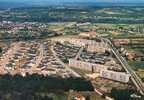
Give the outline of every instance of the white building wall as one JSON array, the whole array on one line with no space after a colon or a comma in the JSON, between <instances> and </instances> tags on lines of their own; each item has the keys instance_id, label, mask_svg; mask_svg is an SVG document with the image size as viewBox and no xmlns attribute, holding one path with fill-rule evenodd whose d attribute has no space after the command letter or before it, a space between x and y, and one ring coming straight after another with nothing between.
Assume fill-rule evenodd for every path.
<instances>
[{"instance_id":1,"label":"white building wall","mask_svg":"<svg viewBox=\"0 0 144 100\"><path fill-rule=\"evenodd\" d=\"M94 72L96 72L100 73L100 77L109 79L121 82L126 83L129 81L130 75L123 72L118 72L107 70L109 66L99 65L101 64L95 64L87 62L77 60L73 59L69 59L69 66L72 67L73 67L89 71L92 71L92 68Z\"/></svg>"},{"instance_id":2,"label":"white building wall","mask_svg":"<svg viewBox=\"0 0 144 100\"><path fill-rule=\"evenodd\" d=\"M69 66L72 67L73 67L85 70L92 71L92 68L94 72L99 72L103 69L107 69L109 67L107 66L102 65L98 64L95 64L87 62L77 60L73 59L70 59L69 62Z\"/></svg>"},{"instance_id":3,"label":"white building wall","mask_svg":"<svg viewBox=\"0 0 144 100\"><path fill-rule=\"evenodd\" d=\"M82 39L72 38L57 38L52 40L62 43L65 43L63 42L67 41L75 45L80 46L88 46L86 45L90 46L90 47L95 49L96 48L107 48L107 43L101 42L100 43L93 40Z\"/></svg>"},{"instance_id":4,"label":"white building wall","mask_svg":"<svg viewBox=\"0 0 144 100\"><path fill-rule=\"evenodd\" d=\"M101 77L113 80L122 82L127 83L129 81L130 75L122 72L116 72L108 70L101 70L100 73L100 77Z\"/></svg>"}]
</instances>

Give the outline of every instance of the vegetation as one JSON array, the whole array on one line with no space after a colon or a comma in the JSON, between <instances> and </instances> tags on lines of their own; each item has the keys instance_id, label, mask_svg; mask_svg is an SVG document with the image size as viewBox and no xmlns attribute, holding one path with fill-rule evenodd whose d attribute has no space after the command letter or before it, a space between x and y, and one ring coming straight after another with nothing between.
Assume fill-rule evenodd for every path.
<instances>
[{"instance_id":1,"label":"vegetation","mask_svg":"<svg viewBox=\"0 0 144 100\"><path fill-rule=\"evenodd\" d=\"M46 77L38 75L34 74L36 75L28 75L27 77L23 77L19 75L12 76L8 75L1 76L0 79L0 89L1 87L0 94L0 98L4 98L2 97L7 95L5 94L12 96L16 95L16 97L19 97L20 95L21 99L20 100L46 100L44 99L39 99L37 98L37 94L44 93L46 94L50 92L56 92L60 91L67 92L70 90L81 91L93 91L93 85L92 87L91 82L81 78L67 78L65 79L53 77ZM8 100L18 100L20 99L5 99ZM44 97L47 98L49 97ZM25 98L22 98L23 97Z\"/></svg>"},{"instance_id":2,"label":"vegetation","mask_svg":"<svg viewBox=\"0 0 144 100\"><path fill-rule=\"evenodd\" d=\"M107 8L97 7L81 7L73 8L75 7L70 8L48 7L32 7L30 8L16 8L5 12L0 14L1 19L3 20L7 20L23 22L74 22L72 21L79 22L83 22L102 23L118 23L116 24L123 23L127 23L131 24L138 23L144 23L143 17L144 18L143 12L143 8L139 7L111 7ZM133 20L136 19L138 20Z\"/></svg>"},{"instance_id":3,"label":"vegetation","mask_svg":"<svg viewBox=\"0 0 144 100\"><path fill-rule=\"evenodd\" d=\"M116 100L133 100L130 96L133 92L134 94L134 90L130 89L124 89L118 90L120 89L113 88L111 92L111 97L112 97Z\"/></svg>"}]
</instances>

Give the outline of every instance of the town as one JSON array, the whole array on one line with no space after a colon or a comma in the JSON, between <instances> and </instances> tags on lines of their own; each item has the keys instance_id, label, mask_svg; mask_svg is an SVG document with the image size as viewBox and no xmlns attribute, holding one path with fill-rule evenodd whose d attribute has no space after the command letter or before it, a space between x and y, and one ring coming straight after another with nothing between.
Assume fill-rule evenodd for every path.
<instances>
[{"instance_id":1,"label":"town","mask_svg":"<svg viewBox=\"0 0 144 100\"><path fill-rule=\"evenodd\" d=\"M77 35L51 37L41 40L38 39L29 41L18 41L8 44L3 44L4 46L4 50L1 56L0 61L0 67L1 65L0 74L4 75L8 73L13 76L18 74L24 77L27 75L38 74L38 75L51 76L66 78L71 77L82 77L87 78L92 81L95 86L95 91L99 91L98 93L101 95L105 93L110 93L112 88L117 87L129 88L130 87L136 89L136 87L132 86L138 83L133 84L131 79L133 78L131 74L125 67L126 67L117 56L109 43L109 41L99 36L96 32L92 31L93 32L83 32L76 36ZM142 91L140 86L138 86L139 90L139 91L144 92ZM109 86L106 85L109 84Z\"/></svg>"},{"instance_id":2,"label":"town","mask_svg":"<svg viewBox=\"0 0 144 100\"><path fill-rule=\"evenodd\" d=\"M52 8L54 7L45 8L17 8L4 10L0 11L0 77L0 87L3 87L1 91L5 91L6 94L10 91L14 92L16 96L25 94L34 99L25 99L27 100L42 100L38 98L50 97L50 100L143 100L144 92L144 52L143 48L144 38L143 31L144 33L143 16L131 16L135 13L140 15L143 11L142 7L134 8L92 8L88 11L87 8L70 8L60 7ZM2 95L10 98L13 94ZM54 94L61 94L62 99ZM22 87L20 90L16 87ZM71 10L70 14L66 13ZM18 93L22 90L22 94ZM123 18L119 18L120 15ZM46 100L48 99L41 99Z\"/></svg>"}]
</instances>

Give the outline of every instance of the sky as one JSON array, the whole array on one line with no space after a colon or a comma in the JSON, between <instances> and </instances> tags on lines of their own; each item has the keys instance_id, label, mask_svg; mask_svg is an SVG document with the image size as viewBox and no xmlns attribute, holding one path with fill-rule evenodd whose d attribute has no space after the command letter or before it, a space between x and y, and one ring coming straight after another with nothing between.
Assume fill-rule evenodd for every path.
<instances>
[{"instance_id":1,"label":"sky","mask_svg":"<svg viewBox=\"0 0 144 100\"><path fill-rule=\"evenodd\" d=\"M58 3L65 2L108 2L117 3L121 2L126 3L139 3L144 2L144 0L0 0L0 1L4 1L15 2L60 2Z\"/></svg>"}]
</instances>

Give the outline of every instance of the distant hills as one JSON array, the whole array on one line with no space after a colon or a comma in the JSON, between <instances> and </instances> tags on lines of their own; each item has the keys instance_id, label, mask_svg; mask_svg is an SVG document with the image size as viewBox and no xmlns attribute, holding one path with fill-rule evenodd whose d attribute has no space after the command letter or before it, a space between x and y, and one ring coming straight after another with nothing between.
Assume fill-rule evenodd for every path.
<instances>
[{"instance_id":1,"label":"distant hills","mask_svg":"<svg viewBox=\"0 0 144 100\"><path fill-rule=\"evenodd\" d=\"M12 8L23 7L30 6L30 5L26 3L22 3L18 2L20 3L16 2L12 2L0 1L0 9L5 9Z\"/></svg>"},{"instance_id":2,"label":"distant hills","mask_svg":"<svg viewBox=\"0 0 144 100\"><path fill-rule=\"evenodd\" d=\"M96 2L109 3L144 3L144 0L0 0L0 1L13 2L26 2L31 3L38 2L36 3L44 2L55 3L55 2L57 3L70 2L68 3L73 2L82 2L80 3L89 2Z\"/></svg>"},{"instance_id":3,"label":"distant hills","mask_svg":"<svg viewBox=\"0 0 144 100\"><path fill-rule=\"evenodd\" d=\"M120 6L144 6L144 2L132 3L134 2L130 3L123 3L107 2L97 2L93 0L85 0L83 3L82 0L73 0L71 1L72 0L67 1L69 0L61 0L64 2L60 2L60 0L30 0L32 1L28 0L22 0L24 1L18 0L0 0L0 9L16 8L23 7L39 7L43 6L41 7L54 6L81 6L79 7L84 6L90 6L101 7L105 7ZM104 1L108 1L108 0L102 0ZM113 1L114 0L110 0L109 1ZM101 0L97 0L99 1ZM142 1L144 0L140 0Z\"/></svg>"}]
</instances>

